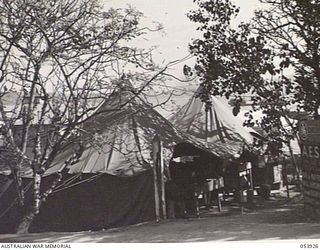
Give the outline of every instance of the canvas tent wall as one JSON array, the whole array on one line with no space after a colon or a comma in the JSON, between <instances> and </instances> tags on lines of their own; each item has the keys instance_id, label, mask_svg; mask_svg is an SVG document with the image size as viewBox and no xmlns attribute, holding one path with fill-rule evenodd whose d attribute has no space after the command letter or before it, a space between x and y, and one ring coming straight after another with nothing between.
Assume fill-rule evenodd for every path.
<instances>
[{"instance_id":1,"label":"canvas tent wall","mask_svg":"<svg viewBox=\"0 0 320 250\"><path fill-rule=\"evenodd\" d=\"M114 93L101 106L96 112L96 116L90 119L83 125L82 130L86 132L71 143L65 146L63 150L56 158L51 167L45 172L42 187L50 186L53 178L59 174L64 176L57 187L40 209L39 216L31 227L32 231L54 230L58 231L69 230L73 231L114 227L137 223L155 218L154 212L153 183L151 154L152 150L152 141L155 135L159 136L163 142L166 158L170 158L174 146L180 142L186 142L204 150L204 146L196 140L177 130L170 123L138 97L130 87ZM11 187L0 195L0 225L11 225L9 226L1 226L1 232L7 232L16 226L18 210L16 197L12 182ZM81 141L83 151L77 162L63 169L64 162L72 155ZM26 171L24 182L26 189L30 182L30 172ZM69 214L77 214L80 216L73 216Z\"/></svg>"},{"instance_id":2,"label":"canvas tent wall","mask_svg":"<svg viewBox=\"0 0 320 250\"><path fill-rule=\"evenodd\" d=\"M39 214L33 222L30 228L30 232L71 231L96 230L129 225L141 222L153 220L155 215L153 192L153 175L152 170L148 170L137 175L129 177L121 177L105 174L65 174L63 178L55 191L49 196L47 200L42 206ZM20 218L20 214L17 206L14 206L15 188L12 184L1 198L0 209L0 233L14 233L16 225L18 224ZM23 181L26 192L26 200L29 204L31 200L31 189L30 185L32 180L25 177ZM43 178L42 187L44 192L58 176L54 174ZM4 180L7 176L1 175L0 179ZM10 210L5 213L9 206Z\"/></svg>"}]
</instances>

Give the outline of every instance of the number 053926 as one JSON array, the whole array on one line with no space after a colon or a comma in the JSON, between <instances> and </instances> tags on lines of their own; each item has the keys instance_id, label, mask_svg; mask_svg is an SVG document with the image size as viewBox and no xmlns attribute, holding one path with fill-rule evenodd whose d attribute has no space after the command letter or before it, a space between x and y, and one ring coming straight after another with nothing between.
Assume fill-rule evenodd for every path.
<instances>
[{"instance_id":1,"label":"number 053926","mask_svg":"<svg viewBox=\"0 0 320 250\"><path fill-rule=\"evenodd\" d=\"M319 245L317 244L311 243L313 244L300 244L300 248L303 249L318 249L319 247Z\"/></svg>"}]
</instances>

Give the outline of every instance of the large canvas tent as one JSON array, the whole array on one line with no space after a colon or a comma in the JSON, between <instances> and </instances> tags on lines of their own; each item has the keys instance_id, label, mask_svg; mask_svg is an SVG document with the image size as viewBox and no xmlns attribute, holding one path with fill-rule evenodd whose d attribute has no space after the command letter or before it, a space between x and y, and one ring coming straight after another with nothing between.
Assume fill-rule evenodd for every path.
<instances>
[{"instance_id":1,"label":"large canvas tent","mask_svg":"<svg viewBox=\"0 0 320 250\"><path fill-rule=\"evenodd\" d=\"M200 97L202 89L200 86L187 102L183 105L179 111L172 115L169 119L175 127L202 142L210 152L218 152L217 155L224 160L219 162L209 160L209 158L200 165L207 165L207 169L214 168L219 164L223 167L222 172L224 183L220 186L224 185L224 189L228 191L232 191L239 188L239 173L246 170L245 164L240 164L249 160L247 149L254 143L254 137L259 136L253 129L244 127L243 122L240 118L233 115L232 108L224 97L210 96L206 102L203 102ZM212 178L211 175L206 178Z\"/></svg>"},{"instance_id":2,"label":"large canvas tent","mask_svg":"<svg viewBox=\"0 0 320 250\"><path fill-rule=\"evenodd\" d=\"M187 103L183 105L179 111L172 115L169 119L175 127L182 131L199 140L210 150L216 152L221 158L233 159L242 152L244 145L248 145L253 143L254 137L257 133L253 129L249 128L243 127L243 122L239 118L234 116L232 112L232 108L223 97L211 96L207 102L203 102L199 96L202 87L199 87L192 97L188 101Z\"/></svg>"},{"instance_id":3,"label":"large canvas tent","mask_svg":"<svg viewBox=\"0 0 320 250\"><path fill-rule=\"evenodd\" d=\"M152 172L152 141L157 134L163 142L165 153L169 159L175 145L181 142L191 144L199 149L206 150L202 144L176 129L164 118L150 106L147 105L130 87L114 93L95 111L96 115L85 122L81 129L87 133L78 137L76 141L66 146L62 152L58 155L50 168L45 172L42 184L43 191L62 175L62 178L47 200L42 206L38 215L31 226L31 231L35 232L44 231L73 231L123 226L153 219L155 218L153 177ZM12 232L19 220L17 202L13 183L9 176L1 176L5 183L11 182L0 193L0 232L4 233ZM78 142L82 143L83 151L77 162L63 169L64 164L74 152ZM30 172L25 170L24 183L27 200L31 201L30 183L32 182Z\"/></svg>"},{"instance_id":4,"label":"large canvas tent","mask_svg":"<svg viewBox=\"0 0 320 250\"><path fill-rule=\"evenodd\" d=\"M149 169L152 164L152 142L157 135L163 142L166 159L169 160L173 151L175 145L183 142L189 143L202 150L206 150L205 146L196 139L176 129L172 124L134 93L132 87L115 93L96 111L99 115L94 117L84 124L83 130L88 131L92 135L87 142L85 137L82 139L85 143L84 150L78 162L68 168L68 173L72 174L79 173L106 173L119 176L131 176ZM62 152L45 174L49 175L58 171L62 164L70 155L74 148L74 144ZM211 152L215 155L219 152Z\"/></svg>"}]
</instances>

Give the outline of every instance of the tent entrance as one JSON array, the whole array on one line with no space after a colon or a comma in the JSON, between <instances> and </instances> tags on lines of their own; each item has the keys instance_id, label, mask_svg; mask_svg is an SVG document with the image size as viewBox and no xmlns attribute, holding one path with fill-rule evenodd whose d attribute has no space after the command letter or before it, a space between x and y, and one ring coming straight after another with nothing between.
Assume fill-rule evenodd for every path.
<instances>
[{"instance_id":1,"label":"tent entrance","mask_svg":"<svg viewBox=\"0 0 320 250\"><path fill-rule=\"evenodd\" d=\"M209 152L198 148L191 144L187 143L180 143L175 146L173 156L169 165L169 169L171 180L175 189L170 194L170 190L168 190L169 194L168 196L175 200L180 205L176 206L175 211L177 217L182 217L186 213L199 215L199 209L203 206L210 206L215 198L220 211L221 207L220 199L218 200L219 191L223 186L223 181L222 177L223 173L223 160Z\"/></svg>"}]
</instances>

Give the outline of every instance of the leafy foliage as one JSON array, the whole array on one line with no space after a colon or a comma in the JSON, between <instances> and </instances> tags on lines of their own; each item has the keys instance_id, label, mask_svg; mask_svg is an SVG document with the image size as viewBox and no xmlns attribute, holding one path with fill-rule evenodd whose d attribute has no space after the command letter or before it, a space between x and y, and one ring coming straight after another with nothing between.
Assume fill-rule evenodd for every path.
<instances>
[{"instance_id":1,"label":"leafy foliage","mask_svg":"<svg viewBox=\"0 0 320 250\"><path fill-rule=\"evenodd\" d=\"M232 97L235 105L234 113L237 114L244 96L251 96L252 111L262 110L264 116L258 123L268 133L271 144L277 144L276 149L281 148L282 142L289 143L293 139L295 126L290 121L287 116L288 109L295 105L298 111L303 110L317 118L320 106L319 59L319 3L315 1L262 0L266 5L265 9L257 11L251 23L241 23L236 26L231 22L238 16L239 8L227 0L195 0L199 8L189 13L190 20L199 24L198 30L202 32L203 37L194 41L190 45L190 50L197 59L195 69L201 81L204 91L201 96L205 102L208 95L222 95L228 98ZM247 125L253 125L257 122L253 120L252 112L249 111ZM282 116L289 124L289 129L284 127ZM295 76L291 77L293 71Z\"/></svg>"}]
</instances>

